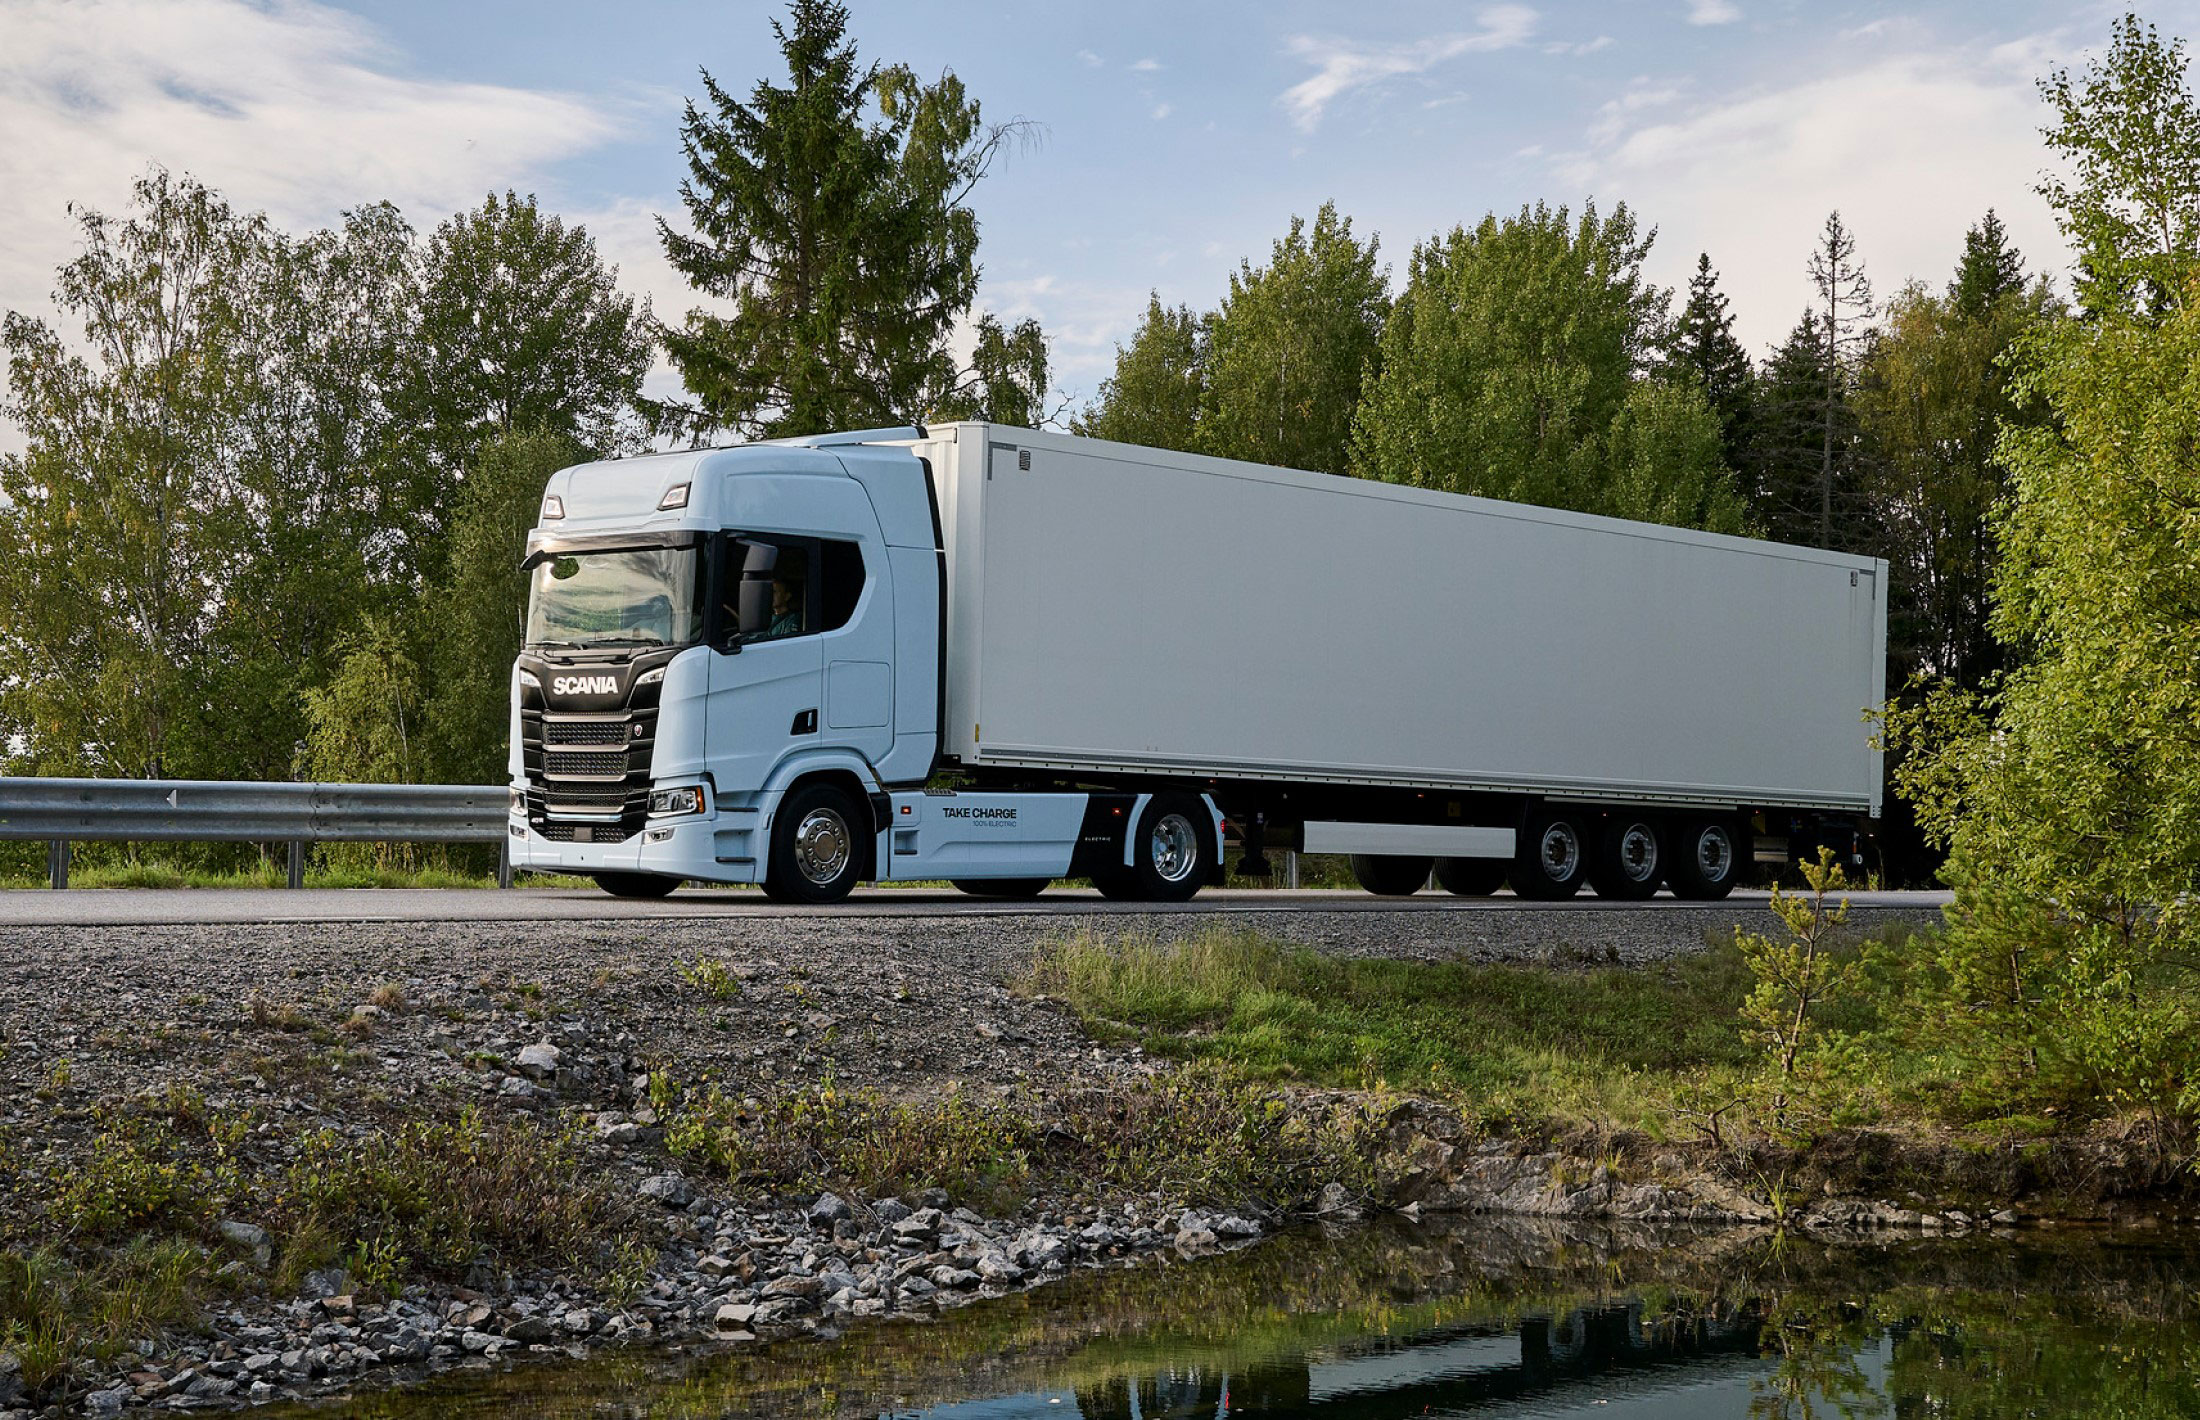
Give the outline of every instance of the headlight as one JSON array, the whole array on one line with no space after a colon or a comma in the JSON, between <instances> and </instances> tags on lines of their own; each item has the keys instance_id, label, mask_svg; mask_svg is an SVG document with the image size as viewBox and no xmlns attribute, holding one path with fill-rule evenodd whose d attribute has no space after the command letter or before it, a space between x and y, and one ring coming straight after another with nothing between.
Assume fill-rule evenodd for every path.
<instances>
[{"instance_id":1,"label":"headlight","mask_svg":"<svg viewBox=\"0 0 2200 1420\"><path fill-rule=\"evenodd\" d=\"M653 816L661 816L703 813L705 808L704 793L700 786L686 786L681 788L654 790L650 797L649 813Z\"/></svg>"},{"instance_id":2,"label":"headlight","mask_svg":"<svg viewBox=\"0 0 2200 1420\"><path fill-rule=\"evenodd\" d=\"M518 669L518 679L521 686L539 691L542 687L540 679L533 673L525 669Z\"/></svg>"},{"instance_id":3,"label":"headlight","mask_svg":"<svg viewBox=\"0 0 2200 1420\"><path fill-rule=\"evenodd\" d=\"M524 802L521 792L516 788L508 787L508 813L517 814L523 812Z\"/></svg>"},{"instance_id":4,"label":"headlight","mask_svg":"<svg viewBox=\"0 0 2200 1420\"><path fill-rule=\"evenodd\" d=\"M660 666L646 671L636 678L635 684L636 688L661 682L665 675L665 667Z\"/></svg>"}]
</instances>

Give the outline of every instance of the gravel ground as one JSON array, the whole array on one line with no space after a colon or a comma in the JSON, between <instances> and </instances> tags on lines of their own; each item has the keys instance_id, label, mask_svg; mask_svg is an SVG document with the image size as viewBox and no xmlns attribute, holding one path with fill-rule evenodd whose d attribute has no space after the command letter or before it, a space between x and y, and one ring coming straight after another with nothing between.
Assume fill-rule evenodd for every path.
<instances>
[{"instance_id":1,"label":"gravel ground","mask_svg":"<svg viewBox=\"0 0 2200 1420\"><path fill-rule=\"evenodd\" d=\"M471 1279L484 1290L427 1292L354 1314L339 1279L225 1314L213 1337L145 1351L71 1410L231 1403L340 1389L378 1366L435 1366L481 1352L652 1338L737 1338L751 1323L817 1329L842 1314L904 1307L929 1286L944 1304L967 1290L1028 1285L1061 1266L1097 1264L1168 1244L1214 1245L1174 1199L1087 1201L1010 1220L933 1219L922 1236L893 1236L895 1200L854 1200L854 1220L807 1217L798 1198L752 1215L673 1173L646 1097L650 1070L760 1096L821 1081L906 1095L944 1090L1052 1093L1124 1082L1160 1069L1134 1049L1095 1046L1059 1006L1008 990L1038 940L1077 930L1181 936L1230 920L1208 914L1141 917L785 918L650 922L0 928L0 1136L26 1180L51 1180L84 1164L99 1104L190 1087L210 1110L360 1130L411 1112L444 1114L465 1100L582 1124L603 1171L646 1200L664 1251L647 1301L620 1313L554 1279ZM1643 963L1688 950L1765 915L1754 905L1686 909L1664 904L1640 911L1304 912L1253 918L1258 930L1338 954L1411 958ZM707 1258L749 1258L734 1285ZM1858 926L1934 912L1858 912ZM0 1418L11 1399L0 1353Z\"/></svg>"}]
</instances>

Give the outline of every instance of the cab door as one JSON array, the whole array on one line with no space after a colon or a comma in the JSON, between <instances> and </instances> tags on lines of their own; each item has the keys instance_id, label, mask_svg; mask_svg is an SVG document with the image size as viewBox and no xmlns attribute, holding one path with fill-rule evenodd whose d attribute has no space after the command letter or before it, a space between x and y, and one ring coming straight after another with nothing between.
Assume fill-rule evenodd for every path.
<instances>
[{"instance_id":1,"label":"cab door","mask_svg":"<svg viewBox=\"0 0 2200 1420\"><path fill-rule=\"evenodd\" d=\"M720 795L760 790L775 765L792 749L820 742L823 704L823 649L811 603L814 539L724 535L714 560L714 648L709 666L706 723L713 777Z\"/></svg>"}]
</instances>

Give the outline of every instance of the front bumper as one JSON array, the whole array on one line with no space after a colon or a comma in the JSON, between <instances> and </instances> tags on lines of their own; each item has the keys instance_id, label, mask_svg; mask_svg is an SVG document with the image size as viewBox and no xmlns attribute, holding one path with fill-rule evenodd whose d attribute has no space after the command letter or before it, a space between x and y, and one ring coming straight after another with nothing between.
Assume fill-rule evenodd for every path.
<instances>
[{"instance_id":1,"label":"front bumper","mask_svg":"<svg viewBox=\"0 0 2200 1420\"><path fill-rule=\"evenodd\" d=\"M518 871L587 875L597 872L638 872L706 882L757 883L763 878L764 855L758 823L764 819L763 805L734 807L720 803L708 814L649 820L642 831L618 843L555 842L539 834L519 812L507 817L507 839L512 867Z\"/></svg>"}]
</instances>

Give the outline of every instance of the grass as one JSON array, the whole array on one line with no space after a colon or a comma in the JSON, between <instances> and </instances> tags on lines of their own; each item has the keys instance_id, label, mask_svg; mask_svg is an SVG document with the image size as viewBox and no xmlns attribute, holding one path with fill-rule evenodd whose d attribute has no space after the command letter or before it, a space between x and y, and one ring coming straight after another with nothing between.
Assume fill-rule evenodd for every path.
<instances>
[{"instance_id":1,"label":"grass","mask_svg":"<svg viewBox=\"0 0 2200 1420\"><path fill-rule=\"evenodd\" d=\"M1519 966L1331 958L1239 930L1216 929L1171 944L1144 937L1114 943L1086 932L1042 945L1022 986L1066 1001L1096 1035L1139 1042L1152 1055L1222 1063L1255 1079L1351 1088L1380 1087L1424 1093L1461 1103L1486 1121L1532 1117L1655 1129L1676 1117L1678 1089L1689 1077L1739 1075L1752 1061L1736 1015L1749 978L1731 943L1648 968Z\"/></svg>"},{"instance_id":2,"label":"grass","mask_svg":"<svg viewBox=\"0 0 2200 1420\"><path fill-rule=\"evenodd\" d=\"M70 889L280 889L287 885L287 869L272 859L241 869L213 869L156 861L72 864L69 877ZM494 873L473 873L432 866L411 868L310 864L303 878L307 889L495 889ZM515 880L529 887L596 890L592 878L553 874L525 874ZM41 889L49 884L42 870L0 872L0 889Z\"/></svg>"}]
</instances>

